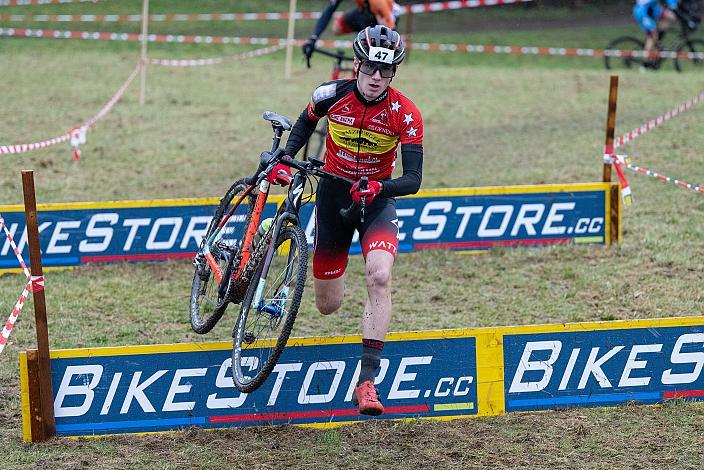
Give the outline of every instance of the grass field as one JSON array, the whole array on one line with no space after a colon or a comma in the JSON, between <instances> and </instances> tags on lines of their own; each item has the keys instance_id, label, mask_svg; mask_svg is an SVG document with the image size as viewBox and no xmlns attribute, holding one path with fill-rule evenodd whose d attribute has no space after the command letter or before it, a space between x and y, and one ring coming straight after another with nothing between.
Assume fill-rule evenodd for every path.
<instances>
[{"instance_id":1,"label":"grass field","mask_svg":"<svg viewBox=\"0 0 704 470\"><path fill-rule=\"evenodd\" d=\"M306 468L333 468L374 464L404 468L423 467L639 468L648 467L702 468L703 408L679 401L663 407L579 410L449 422L377 422L331 430L295 428L255 429L72 441L57 440L41 445L22 445L17 353L35 344L30 301L0 359L0 438L7 468L71 468L91 466L142 468L218 467L273 468L296 465ZM400 255L395 268L393 331L522 324L700 315L703 310L704 236L702 195L630 173L636 204L624 212L624 238L621 246L496 250L478 257L438 251ZM290 81L283 78L283 52L247 61L192 69L149 68L146 106L139 107L137 82L113 111L89 132L81 160L74 163L68 143L22 155L2 155L0 205L22 203L20 169L34 168L39 202L57 202L219 196L234 178L253 170L258 153L269 146L270 128L259 116L267 108L294 118L307 102L311 90L329 75L330 64L320 58L309 71L298 61ZM424 188L600 181L609 78L599 60L414 53L393 82L422 109L426 130ZM205 338L192 333L186 313L192 270L188 261L157 264L92 266L47 275L47 297L51 346L55 348L229 340L233 311ZM95 114L130 74L140 51L137 43L0 39L0 144L28 143L55 137ZM704 183L703 109L701 104L623 148L637 164L692 183ZM670 66L657 74L621 73L617 133L626 132L702 92L702 73L674 74ZM609 39L634 28L625 25L473 32L422 30L422 40L455 42L603 47ZM309 289L293 333L298 336L358 333L363 295L361 258L350 260L348 291L342 315L319 316ZM139 1L0 9L0 13L139 13ZM162 31L279 37L281 32L253 22L241 33L226 23L161 24ZM196 58L234 54L250 47L150 45L151 57ZM541 11L518 8L457 13L496 22L540 18ZM21 276L0 276L0 315L8 314L22 288ZM257 11L259 3L201 1L198 12ZM192 1L153 2L152 12L193 12ZM589 8L573 14L558 9L541 12L548 21L594 16ZM299 1L299 10L313 10L319 2ZM285 2L270 2L271 11L286 9ZM63 23L61 29L93 29ZM311 25L301 25L298 35L302 38Z\"/></svg>"}]
</instances>

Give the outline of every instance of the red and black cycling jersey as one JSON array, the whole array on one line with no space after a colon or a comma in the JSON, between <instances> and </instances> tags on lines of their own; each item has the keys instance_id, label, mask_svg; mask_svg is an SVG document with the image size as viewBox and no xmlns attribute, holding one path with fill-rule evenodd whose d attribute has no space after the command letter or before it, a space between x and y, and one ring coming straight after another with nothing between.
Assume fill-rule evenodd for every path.
<instances>
[{"instance_id":1,"label":"red and black cycling jersey","mask_svg":"<svg viewBox=\"0 0 704 470\"><path fill-rule=\"evenodd\" d=\"M423 123L421 113L413 102L395 88L389 87L376 100L367 101L358 90L355 79L342 79L324 83L315 90L308 106L298 119L287 142L286 153L294 157L312 133L319 119L328 116L328 131L324 161L326 170L344 177L356 180L366 175L371 180L384 181L383 195L391 197L415 193L419 189L422 175L423 135ZM396 151L401 144L403 176L389 181L395 166Z\"/></svg>"}]
</instances>

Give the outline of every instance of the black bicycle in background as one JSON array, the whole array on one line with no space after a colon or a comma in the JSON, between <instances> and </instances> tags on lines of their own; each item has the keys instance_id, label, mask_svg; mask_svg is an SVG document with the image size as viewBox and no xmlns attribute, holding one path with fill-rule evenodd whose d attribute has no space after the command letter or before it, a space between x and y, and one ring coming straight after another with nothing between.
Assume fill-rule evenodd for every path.
<instances>
[{"instance_id":1,"label":"black bicycle in background","mask_svg":"<svg viewBox=\"0 0 704 470\"><path fill-rule=\"evenodd\" d=\"M331 75L331 80L336 80L347 75L350 78L355 78L354 69L351 65L355 58L351 56L346 56L344 52L340 50L334 52L315 47L313 52L335 59ZM303 150L304 159L309 159L322 160L325 149L325 143L327 135L327 120L323 119L322 125L319 126L306 144ZM307 65L310 69L310 58L307 58Z\"/></svg>"},{"instance_id":2,"label":"black bicycle in background","mask_svg":"<svg viewBox=\"0 0 704 470\"><path fill-rule=\"evenodd\" d=\"M627 68L646 66L652 69L659 69L667 58L674 58L674 68L679 72L690 70L704 70L704 59L700 57L682 57L678 53L695 53L704 54L704 40L699 38L692 38L701 23L700 2L695 0L683 0L675 12L677 19L677 25L671 28L677 28L676 35L672 29L656 44L656 52L671 51L679 55L670 57L663 56L648 58L643 54L627 56L619 55L604 55L604 61L606 69ZM606 49L611 50L644 51L645 43L642 39L631 36L624 36L616 39L609 44Z\"/></svg>"}]
</instances>

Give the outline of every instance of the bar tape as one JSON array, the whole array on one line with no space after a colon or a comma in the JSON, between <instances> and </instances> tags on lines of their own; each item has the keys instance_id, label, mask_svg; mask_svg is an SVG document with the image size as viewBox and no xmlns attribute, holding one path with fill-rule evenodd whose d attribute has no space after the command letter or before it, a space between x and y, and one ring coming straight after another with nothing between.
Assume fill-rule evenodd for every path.
<instances>
[{"instance_id":1,"label":"bar tape","mask_svg":"<svg viewBox=\"0 0 704 470\"><path fill-rule=\"evenodd\" d=\"M638 57L643 58L650 57L704 59L704 52L689 52L659 51L651 52L632 50L610 50L583 48L566 48L544 47L487 45L429 43L409 43L408 48L426 51L459 52L472 53L490 53L516 55L573 56L594 57L610 56L625 57ZM135 33L120 33L50 30L13 28L0 28L0 36L44 38L98 40L127 41L141 41L141 34ZM280 38L248 37L198 36L193 35L151 34L147 36L148 42L159 43L234 44L251 44L268 45L285 44L288 40ZM352 41L318 41L319 45L326 47L341 47L348 48L352 46ZM296 44L302 44L304 40L296 40Z\"/></svg>"},{"instance_id":2,"label":"bar tape","mask_svg":"<svg viewBox=\"0 0 704 470\"><path fill-rule=\"evenodd\" d=\"M15 305L0 335L0 353L3 351L8 340L11 332L24 305L32 287L32 282L30 279L25 286L19 299Z\"/></svg>"},{"instance_id":3,"label":"bar tape","mask_svg":"<svg viewBox=\"0 0 704 470\"><path fill-rule=\"evenodd\" d=\"M681 113L690 109L697 104L704 100L704 92L701 93L684 103L677 106L677 107L662 115L625 134L617 139L614 144L614 148L617 148L652 130Z\"/></svg>"},{"instance_id":4,"label":"bar tape","mask_svg":"<svg viewBox=\"0 0 704 470\"><path fill-rule=\"evenodd\" d=\"M13 239L13 237L5 223L4 219L0 213L0 225L4 231L6 235L8 241L16 256L23 271L28 279L30 278L30 272L26 264L23 259L19 250Z\"/></svg>"}]
</instances>

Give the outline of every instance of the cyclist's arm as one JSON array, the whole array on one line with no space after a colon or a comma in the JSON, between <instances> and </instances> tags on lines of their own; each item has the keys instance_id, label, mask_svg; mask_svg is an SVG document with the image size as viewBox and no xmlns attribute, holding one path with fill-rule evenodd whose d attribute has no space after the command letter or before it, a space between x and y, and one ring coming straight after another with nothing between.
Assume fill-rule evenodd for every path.
<instances>
[{"instance_id":1,"label":"cyclist's arm","mask_svg":"<svg viewBox=\"0 0 704 470\"><path fill-rule=\"evenodd\" d=\"M308 105L300 115L293 127L288 138L285 150L287 155L294 157L297 153L306 143L312 135L319 120L326 115L328 110L337 99L337 81L323 83L315 90Z\"/></svg>"},{"instance_id":2,"label":"cyclist's arm","mask_svg":"<svg viewBox=\"0 0 704 470\"><path fill-rule=\"evenodd\" d=\"M316 41L326 28L328 25L334 13L339 6L342 0L330 0L328 6L321 12L321 16L316 23L316 24L310 37L313 41Z\"/></svg>"},{"instance_id":3,"label":"cyclist's arm","mask_svg":"<svg viewBox=\"0 0 704 470\"><path fill-rule=\"evenodd\" d=\"M419 144L402 144L401 148L403 172L400 177L382 182L382 190L381 195L389 197L394 197L407 195L417 193L420 188L422 180L423 146Z\"/></svg>"}]
</instances>

